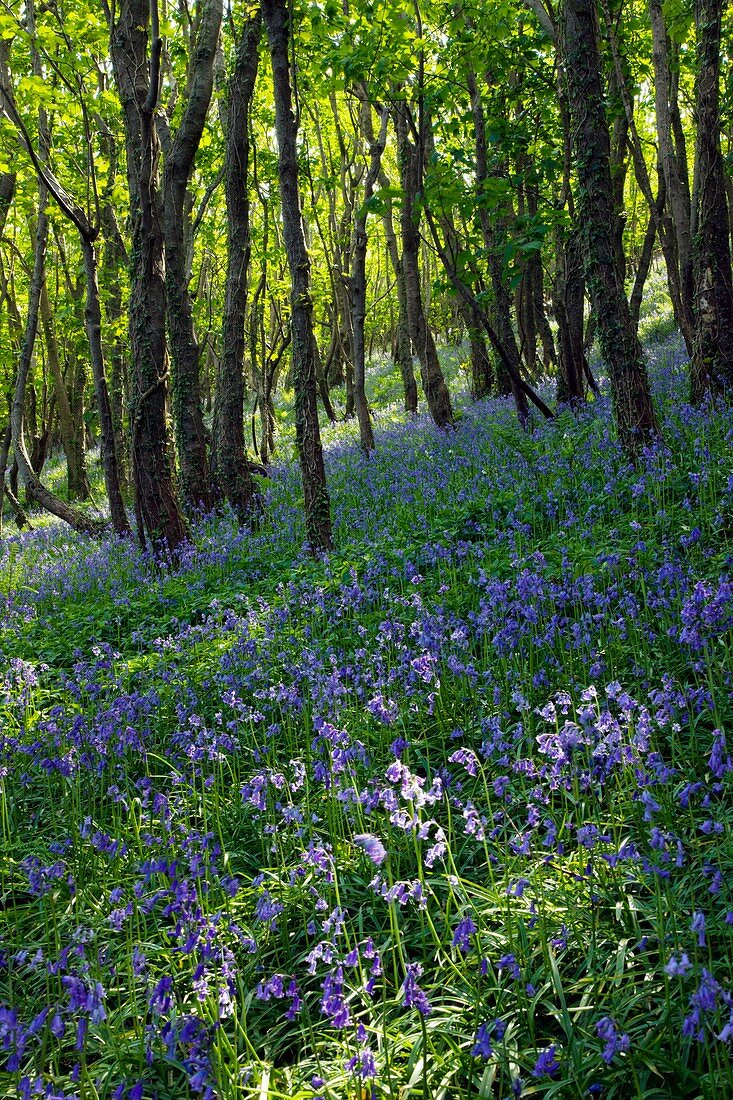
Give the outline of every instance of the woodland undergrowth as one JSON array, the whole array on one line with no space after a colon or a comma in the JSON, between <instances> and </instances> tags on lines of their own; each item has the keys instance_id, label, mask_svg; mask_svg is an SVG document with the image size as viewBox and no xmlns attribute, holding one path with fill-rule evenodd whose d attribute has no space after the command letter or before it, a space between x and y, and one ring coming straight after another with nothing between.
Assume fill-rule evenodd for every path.
<instances>
[{"instance_id":1,"label":"woodland undergrowth","mask_svg":"<svg viewBox=\"0 0 733 1100\"><path fill-rule=\"evenodd\" d=\"M664 437L632 468L611 436L605 399L523 434L501 401L465 407L456 432L439 432L425 420L377 425L377 451L367 461L351 439L332 437L327 452L337 551L316 561L306 553L295 470L275 470L259 530L241 530L232 517L204 517L177 565L164 565L114 539L101 543L51 527L0 544L0 1092L3 1096L180 1100L185 1097L305 1098L706 1097L733 1095L733 889L732 808L733 426L730 406L694 408L686 401L686 370L675 344L660 342L648 353Z\"/></svg>"}]
</instances>

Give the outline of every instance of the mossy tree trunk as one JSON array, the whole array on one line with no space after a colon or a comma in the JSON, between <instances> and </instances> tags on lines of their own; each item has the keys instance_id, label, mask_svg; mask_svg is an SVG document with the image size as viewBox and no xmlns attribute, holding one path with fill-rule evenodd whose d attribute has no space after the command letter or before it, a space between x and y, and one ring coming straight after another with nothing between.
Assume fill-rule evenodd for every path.
<instances>
[{"instance_id":1,"label":"mossy tree trunk","mask_svg":"<svg viewBox=\"0 0 733 1100\"><path fill-rule=\"evenodd\" d=\"M733 285L724 163L720 143L720 94L719 90L721 31L723 0L695 0L695 20L697 41L696 108L696 164L698 181L696 231L692 244L692 257L694 292L694 332L691 387L693 400L699 400L708 389L733 386Z\"/></svg>"},{"instance_id":2,"label":"mossy tree trunk","mask_svg":"<svg viewBox=\"0 0 733 1100\"><path fill-rule=\"evenodd\" d=\"M577 219L581 237L587 281L597 319L600 348L609 372L613 407L619 438L626 453L633 458L657 428L646 368L620 273L614 231L616 215L610 166L610 143L601 78L601 64L597 16L593 0L563 0L561 45L568 90L568 102L578 182Z\"/></svg>"},{"instance_id":3,"label":"mossy tree trunk","mask_svg":"<svg viewBox=\"0 0 733 1100\"><path fill-rule=\"evenodd\" d=\"M80 423L81 431L77 429L63 375L55 329L53 313L49 299L45 276L40 295L40 318L46 346L46 355L56 403L59 433L67 464L67 494L69 500L86 500L92 495L86 467L84 447L84 423L82 418Z\"/></svg>"},{"instance_id":4,"label":"mossy tree trunk","mask_svg":"<svg viewBox=\"0 0 733 1100\"><path fill-rule=\"evenodd\" d=\"M258 52L261 35L261 13L257 10L247 20L239 38L232 72L227 85L222 113L225 124L225 188L226 192L228 247L221 353L218 364L213 423L213 463L217 485L239 517L244 518L251 513L257 496L257 490L248 466L244 435L244 404L245 318L247 307L247 282L251 248L249 187L249 116L258 68Z\"/></svg>"},{"instance_id":5,"label":"mossy tree trunk","mask_svg":"<svg viewBox=\"0 0 733 1100\"><path fill-rule=\"evenodd\" d=\"M207 436L203 418L200 370L200 350L194 329L191 296L189 290L189 265L187 196L189 181L203 132L213 89L213 66L218 45L223 9L222 0L204 0L200 9L198 32L192 56L185 105L180 122L166 151L162 190L166 303L172 365L171 387L174 425L183 499L189 511L209 510L213 503L207 448Z\"/></svg>"},{"instance_id":6,"label":"mossy tree trunk","mask_svg":"<svg viewBox=\"0 0 733 1100\"><path fill-rule=\"evenodd\" d=\"M131 360L130 430L139 539L174 553L187 536L175 484L166 410L167 367L165 321L166 311L161 204L157 176L158 148L153 116L158 94L162 41L159 34L157 0L123 0L111 31L111 57L125 125L131 232L129 324Z\"/></svg>"}]
</instances>

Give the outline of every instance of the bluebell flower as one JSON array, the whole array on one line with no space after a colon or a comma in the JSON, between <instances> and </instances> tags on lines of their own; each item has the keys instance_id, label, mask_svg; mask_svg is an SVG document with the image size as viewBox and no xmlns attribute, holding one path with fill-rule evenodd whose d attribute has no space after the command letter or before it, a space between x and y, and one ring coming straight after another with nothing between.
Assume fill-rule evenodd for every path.
<instances>
[{"instance_id":1,"label":"bluebell flower","mask_svg":"<svg viewBox=\"0 0 733 1100\"><path fill-rule=\"evenodd\" d=\"M431 1014L432 1008L424 992L418 984L418 979L423 972L423 967L418 963L407 964L406 974L403 986L403 1007L415 1007L421 1015L425 1017Z\"/></svg>"},{"instance_id":2,"label":"bluebell flower","mask_svg":"<svg viewBox=\"0 0 733 1100\"><path fill-rule=\"evenodd\" d=\"M630 1040L628 1034L619 1034L615 1023L611 1017L605 1016L596 1023L596 1031L598 1035L604 1042L602 1058L609 1065L617 1053L627 1053L630 1048Z\"/></svg>"},{"instance_id":3,"label":"bluebell flower","mask_svg":"<svg viewBox=\"0 0 733 1100\"><path fill-rule=\"evenodd\" d=\"M460 920L454 931L452 946L458 948L463 954L468 954L471 949L470 937L476 933L477 927L469 914Z\"/></svg>"},{"instance_id":4,"label":"bluebell flower","mask_svg":"<svg viewBox=\"0 0 733 1100\"><path fill-rule=\"evenodd\" d=\"M554 1044L539 1053L532 1071L532 1075L537 1078L548 1076L555 1077L561 1068L555 1057L556 1046Z\"/></svg>"},{"instance_id":5,"label":"bluebell flower","mask_svg":"<svg viewBox=\"0 0 733 1100\"><path fill-rule=\"evenodd\" d=\"M372 834L359 834L353 837L354 844L361 848L372 862L377 865L381 865L386 858L387 852L382 842L377 837Z\"/></svg>"},{"instance_id":6,"label":"bluebell flower","mask_svg":"<svg viewBox=\"0 0 733 1100\"><path fill-rule=\"evenodd\" d=\"M704 947L706 943L706 938L705 934L706 926L706 922L704 914L697 910L693 915L691 923L691 931L697 935L697 943L699 947Z\"/></svg>"}]
</instances>

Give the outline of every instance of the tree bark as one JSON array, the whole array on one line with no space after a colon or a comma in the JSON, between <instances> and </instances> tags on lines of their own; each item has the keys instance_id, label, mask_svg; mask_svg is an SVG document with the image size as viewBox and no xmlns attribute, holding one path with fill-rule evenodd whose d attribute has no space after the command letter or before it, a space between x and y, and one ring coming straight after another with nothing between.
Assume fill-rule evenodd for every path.
<instances>
[{"instance_id":1,"label":"tree bark","mask_svg":"<svg viewBox=\"0 0 733 1100\"><path fill-rule=\"evenodd\" d=\"M585 284L579 234L577 230L573 228L564 240L558 239L556 253L556 265L553 286L553 305L558 326L559 368L557 391L558 403L581 404L585 397L585 377L586 356L584 346L584 292Z\"/></svg>"},{"instance_id":2,"label":"tree bark","mask_svg":"<svg viewBox=\"0 0 733 1100\"><path fill-rule=\"evenodd\" d=\"M12 438L11 423L9 421L3 433L0 445L0 538L2 538L3 532L3 520L4 498L6 491L5 477Z\"/></svg>"},{"instance_id":3,"label":"tree bark","mask_svg":"<svg viewBox=\"0 0 733 1100\"><path fill-rule=\"evenodd\" d=\"M355 409L359 425L361 447L367 455L374 449L374 438L365 388L365 329L366 307L366 263L368 239L366 229L369 206L379 175L382 156L386 145L388 114L386 108L382 108L379 137L375 139L371 115L372 107L366 88L361 84L357 90L360 102L360 123L362 132L369 145L369 164L365 180L362 205L358 209L355 216L350 289L352 316Z\"/></svg>"},{"instance_id":4,"label":"tree bark","mask_svg":"<svg viewBox=\"0 0 733 1100\"><path fill-rule=\"evenodd\" d=\"M34 265L29 289L26 327L18 364L16 381L11 410L11 422L13 449L22 479L28 493L45 509L65 521L76 530L92 534L100 534L105 530L106 524L66 504L47 489L37 476L26 448L23 424L26 390L38 325L41 290L43 284L48 233L48 216L46 212L48 197L45 185L41 182L39 186L39 211L37 223Z\"/></svg>"},{"instance_id":5,"label":"tree bark","mask_svg":"<svg viewBox=\"0 0 733 1100\"><path fill-rule=\"evenodd\" d=\"M419 229L419 214L415 207L417 194L421 183L417 148L409 138L407 116L407 104L403 102L395 107L395 119L402 190L401 232L402 236L402 265L405 282L407 313L412 343L420 363L422 386L431 416L439 428L453 427L454 417L449 392L442 373L433 336L425 316L421 291L419 265L420 240Z\"/></svg>"},{"instance_id":6,"label":"tree bark","mask_svg":"<svg viewBox=\"0 0 733 1100\"><path fill-rule=\"evenodd\" d=\"M298 182L297 127L292 108L292 93L289 54L291 32L285 0L262 0L262 10L267 32L273 75L279 178L284 240L291 280L291 322L293 378L295 401L296 444L301 466L304 492L306 535L311 551L328 550L332 547L331 517L317 409L317 383L313 347L313 307L310 289L310 259L306 245Z\"/></svg>"},{"instance_id":7,"label":"tree bark","mask_svg":"<svg viewBox=\"0 0 733 1100\"><path fill-rule=\"evenodd\" d=\"M637 269L634 284L630 298L630 308L633 325L638 326L645 284L651 265L657 232L657 227L663 212L666 194L663 174L660 173L659 185L660 189L656 204L657 209L650 214Z\"/></svg>"},{"instance_id":8,"label":"tree bark","mask_svg":"<svg viewBox=\"0 0 733 1100\"><path fill-rule=\"evenodd\" d=\"M165 315L166 306L160 200L157 175L158 146L152 118L158 94L160 52L162 48L158 25L157 0L152 0L152 11L148 0L123 0L116 23L112 27L111 56L125 124L131 231L131 290L129 308L131 368L130 422L138 533L142 546L148 538L157 548L174 554L187 535L175 487L166 412L167 363L166 358ZM148 60L149 25L151 29L151 54Z\"/></svg>"},{"instance_id":9,"label":"tree bark","mask_svg":"<svg viewBox=\"0 0 733 1100\"><path fill-rule=\"evenodd\" d=\"M695 0L695 17L697 44L696 107L696 160L699 183L697 199L697 227L693 242L693 267L695 328L691 378L692 400L700 401L706 390L733 386L733 283L725 181L726 177L720 142L719 91L721 33L723 0Z\"/></svg>"},{"instance_id":10,"label":"tree bark","mask_svg":"<svg viewBox=\"0 0 733 1100\"><path fill-rule=\"evenodd\" d=\"M394 341L394 360L399 369L403 385L405 411L410 415L416 415L418 411L418 400L417 385L413 368L412 349L407 311L407 299L403 264L399 252L393 219L391 198L388 198L385 212L382 218L388 252L395 276L398 302L398 310ZM380 185L385 188L389 188L389 181L383 169L380 173Z\"/></svg>"},{"instance_id":11,"label":"tree bark","mask_svg":"<svg viewBox=\"0 0 733 1100\"><path fill-rule=\"evenodd\" d=\"M112 521L115 532L122 535L129 534L130 529L121 489L121 482L116 449L114 424L106 377L102 339L102 322L99 287L97 275L97 255L94 240L91 235L80 234L86 279L85 326L89 344L98 414L100 419L100 454Z\"/></svg>"},{"instance_id":12,"label":"tree bark","mask_svg":"<svg viewBox=\"0 0 733 1100\"><path fill-rule=\"evenodd\" d=\"M657 433L657 425L642 351L631 319L628 301L619 274L613 236L614 206L610 164L610 143L600 76L599 32L593 0L563 0L562 51L568 86L568 98L578 179L578 221L583 247L587 281L597 318L601 351L608 366L615 419L621 444L630 457L636 457L649 437Z\"/></svg>"},{"instance_id":13,"label":"tree bark","mask_svg":"<svg viewBox=\"0 0 733 1100\"><path fill-rule=\"evenodd\" d=\"M517 382L521 372L521 359L514 332L511 315L511 293L505 271L503 259L503 237L505 233L505 218L496 218L496 224L492 225L487 205L481 198L489 180L486 131L483 106L476 78L472 70L468 69L466 73L474 130L476 165L476 181L479 199L478 213L494 298L491 323L512 366L512 372L508 373L503 366L499 373L500 390L513 393L519 422L525 427L530 419L526 395Z\"/></svg>"},{"instance_id":14,"label":"tree bark","mask_svg":"<svg viewBox=\"0 0 733 1100\"><path fill-rule=\"evenodd\" d=\"M102 267L102 284L105 289L105 312L107 324L108 340L104 357L109 364L109 388L120 482L124 490L129 486L130 455L125 413L129 396L129 381L125 341L120 332L121 323L125 313L122 284L124 271L127 265L127 257L123 241L112 206L108 203L102 209L101 226L104 237L104 245Z\"/></svg>"},{"instance_id":15,"label":"tree bark","mask_svg":"<svg viewBox=\"0 0 733 1100\"><path fill-rule=\"evenodd\" d=\"M171 355L171 386L174 423L182 492L186 506L190 511L209 510L213 503L201 396L200 351L194 328L189 282L186 199L191 171L202 136L213 89L213 64L218 45L223 8L222 0L203 0L184 112L165 159L163 175L163 218L166 302Z\"/></svg>"},{"instance_id":16,"label":"tree bark","mask_svg":"<svg viewBox=\"0 0 733 1100\"><path fill-rule=\"evenodd\" d=\"M247 19L237 46L233 70L227 86L223 116L225 123L225 179L228 243L224 308L222 326L222 347L218 365L213 423L213 463L216 483L241 520L251 515L257 498L257 490L248 466L244 434L244 404L245 318L247 306L247 282L251 248L248 179L250 146L249 139L249 115L258 68L258 51L261 34L261 14L258 10Z\"/></svg>"},{"instance_id":17,"label":"tree bark","mask_svg":"<svg viewBox=\"0 0 733 1100\"><path fill-rule=\"evenodd\" d=\"M673 137L674 128L672 103L674 99L668 40L661 0L649 0L649 11L652 34L652 58L654 70L655 112L659 159L666 190L666 203L674 233L674 258L665 257L668 268L672 266L673 270L668 273L671 279L677 278L679 289L679 322L689 356L693 355L694 300L690 198L686 163L682 174Z\"/></svg>"},{"instance_id":18,"label":"tree bark","mask_svg":"<svg viewBox=\"0 0 733 1100\"><path fill-rule=\"evenodd\" d=\"M85 460L85 446L83 424L81 433L77 432L62 371L55 331L53 317L44 276L40 297L40 317L46 345L47 359L57 405L59 431L67 465L67 492L69 500L87 500L91 494Z\"/></svg>"}]
</instances>

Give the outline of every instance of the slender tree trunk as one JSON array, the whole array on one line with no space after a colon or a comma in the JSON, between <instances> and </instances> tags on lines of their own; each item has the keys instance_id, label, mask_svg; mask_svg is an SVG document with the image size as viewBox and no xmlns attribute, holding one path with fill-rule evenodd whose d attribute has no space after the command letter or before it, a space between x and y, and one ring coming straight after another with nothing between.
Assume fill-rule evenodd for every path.
<instances>
[{"instance_id":1,"label":"slender tree trunk","mask_svg":"<svg viewBox=\"0 0 733 1100\"><path fill-rule=\"evenodd\" d=\"M215 475L220 489L240 519L251 515L257 496L257 490L248 466L244 435L244 404L245 318L247 306L247 281L251 248L248 181L249 161L249 116L258 68L258 52L261 33L261 14L258 10L246 21L238 44L232 73L228 83L223 114L225 122L225 183L227 206L228 251L222 334L222 347L218 365L213 423L213 454Z\"/></svg>"},{"instance_id":2,"label":"slender tree trunk","mask_svg":"<svg viewBox=\"0 0 733 1100\"><path fill-rule=\"evenodd\" d=\"M652 34L652 56L655 78L655 112L659 159L666 190L666 200L674 235L674 253L665 256L670 280L676 280L679 288L678 321L690 356L693 352L694 298L692 263L692 245L689 186L686 163L682 174L673 139L673 89L668 41L661 0L649 0L649 11ZM675 287L671 286L673 301L675 297Z\"/></svg>"},{"instance_id":3,"label":"slender tree trunk","mask_svg":"<svg viewBox=\"0 0 733 1100\"><path fill-rule=\"evenodd\" d=\"M160 200L157 177L158 148L152 118L158 94L160 53L162 48L158 24L157 0L152 0L152 11L148 0L123 0L112 31L111 54L125 124L131 231L131 291L129 305L129 325L131 360L130 428L139 541L144 545L148 537L153 544L173 554L187 536L175 488L166 410L167 365L166 358L165 317L166 306ZM148 26L151 30L151 53L148 59Z\"/></svg>"},{"instance_id":4,"label":"slender tree trunk","mask_svg":"<svg viewBox=\"0 0 733 1100\"><path fill-rule=\"evenodd\" d=\"M567 232L559 226L556 230L555 271L552 288L553 304L558 326L559 370L557 382L558 401L579 405L585 398L586 391L584 377L591 377L587 362L584 341L585 276L579 232L576 223L573 189L571 184L573 151L572 130L568 100L567 80L557 37L553 35L558 51L557 97L563 138L562 184L560 208L567 206L572 228Z\"/></svg>"},{"instance_id":5,"label":"slender tree trunk","mask_svg":"<svg viewBox=\"0 0 733 1100\"><path fill-rule=\"evenodd\" d=\"M120 473L118 465L113 418L106 377L102 339L102 321L99 288L97 274L97 256L94 242L90 236L81 235L81 242L86 280L85 325L89 345L97 407L100 423L100 453L113 527L117 534L129 534L130 528L122 495Z\"/></svg>"},{"instance_id":6,"label":"slender tree trunk","mask_svg":"<svg viewBox=\"0 0 733 1100\"><path fill-rule=\"evenodd\" d=\"M578 181L578 217L582 240L588 284L597 318L602 355L608 365L614 411L619 437L626 453L635 457L649 437L658 431L642 351L631 319L628 302L619 274L613 237L614 207L610 163L610 144L600 77L599 33L593 0L563 0L563 26L562 41Z\"/></svg>"},{"instance_id":7,"label":"slender tree trunk","mask_svg":"<svg viewBox=\"0 0 733 1100\"><path fill-rule=\"evenodd\" d=\"M359 426L361 447L367 455L374 449L374 439L369 408L365 388L365 330L366 308L366 263L368 239L366 229L368 206L378 179L382 155L385 149L389 116L386 109L382 108L379 138L375 139L371 116L372 107L365 86L359 87L361 131L369 144L369 165L365 179L362 204L355 215L351 278L350 284L354 357L354 383L355 407Z\"/></svg>"},{"instance_id":8,"label":"slender tree trunk","mask_svg":"<svg viewBox=\"0 0 733 1100\"><path fill-rule=\"evenodd\" d=\"M584 332L584 288L585 284L579 235L577 230L571 230L566 239L557 241L555 276L553 286L553 303L558 326L559 366L557 393L558 403L581 404L585 396L584 380L586 361L583 338Z\"/></svg>"},{"instance_id":9,"label":"slender tree trunk","mask_svg":"<svg viewBox=\"0 0 733 1100\"><path fill-rule=\"evenodd\" d=\"M11 423L8 421L0 443L0 540L3 535L3 520L4 498L6 491L5 479L12 437Z\"/></svg>"},{"instance_id":10,"label":"slender tree trunk","mask_svg":"<svg viewBox=\"0 0 733 1100\"><path fill-rule=\"evenodd\" d=\"M313 354L313 307L310 289L310 259L306 245L298 185L297 128L293 111L289 51L291 32L285 0L262 0L262 10L267 31L273 74L276 130L278 146L278 166L284 239L291 279L291 321L296 440L303 480L307 539L313 552L332 548L331 516L318 418L316 369Z\"/></svg>"},{"instance_id":11,"label":"slender tree trunk","mask_svg":"<svg viewBox=\"0 0 733 1100\"><path fill-rule=\"evenodd\" d=\"M69 500L87 500L91 494L84 456L84 445L83 422L81 435L77 433L73 415L64 381L54 326L53 315L44 278L40 296L40 317L46 346L47 360L57 405L59 431L67 465L67 493Z\"/></svg>"},{"instance_id":12,"label":"slender tree trunk","mask_svg":"<svg viewBox=\"0 0 733 1100\"><path fill-rule=\"evenodd\" d=\"M123 300L122 277L127 258L124 245L113 209L109 204L103 208L101 221L104 238L102 274L102 284L105 289L105 311L107 323L108 341L105 351L105 358L109 365L109 389L115 437L115 444L121 485L125 490L129 485L129 440L125 425L125 409L128 403L129 387L125 342L120 333L121 322L125 312Z\"/></svg>"},{"instance_id":13,"label":"slender tree trunk","mask_svg":"<svg viewBox=\"0 0 733 1100\"><path fill-rule=\"evenodd\" d=\"M201 139L213 89L213 65L218 44L223 9L222 0L203 0L183 115L166 156L163 174L163 226L165 250L165 279L167 314L172 365L171 386L175 433L183 496L188 510L210 509L213 503L201 396L200 351L194 330L189 283L187 228L187 192L194 161Z\"/></svg>"},{"instance_id":14,"label":"slender tree trunk","mask_svg":"<svg viewBox=\"0 0 733 1100\"><path fill-rule=\"evenodd\" d=\"M486 204L479 202L478 213L494 298L491 321L513 370L509 374L503 366L499 372L499 384L502 392L511 392L514 397L518 418L522 425L528 425L529 412L526 394L518 383L521 371L521 359L514 332L511 314L511 293L506 275L503 258L503 249L506 226L504 218L498 218L493 225ZM476 162L476 180L480 196L489 183L486 130L483 106L475 74L469 69L466 74L474 127Z\"/></svg>"},{"instance_id":15,"label":"slender tree trunk","mask_svg":"<svg viewBox=\"0 0 733 1100\"><path fill-rule=\"evenodd\" d=\"M630 299L630 308L633 324L638 327L644 289L651 265L657 233L657 227L662 216L665 200L664 176L660 173L659 182L659 195L657 199L657 209L650 214L643 242L635 279Z\"/></svg>"},{"instance_id":16,"label":"slender tree trunk","mask_svg":"<svg viewBox=\"0 0 733 1100\"><path fill-rule=\"evenodd\" d=\"M697 41L696 111L696 158L699 182L697 201L697 230L693 240L693 265L695 325L691 386L693 400L700 400L707 389L733 386L733 283L725 181L726 177L720 142L720 95L719 91L721 28L724 0L695 0L695 18Z\"/></svg>"},{"instance_id":17,"label":"slender tree trunk","mask_svg":"<svg viewBox=\"0 0 733 1100\"><path fill-rule=\"evenodd\" d=\"M431 416L438 427L445 428L455 424L449 392L442 373L433 336L425 316L421 291L419 265L420 240L419 229L419 214L416 208L416 199L420 185L418 151L410 139L406 115L407 103L401 103L396 106L395 117L402 189L401 229L403 250L402 263L405 282L407 311L411 340L420 362L423 389Z\"/></svg>"},{"instance_id":18,"label":"slender tree trunk","mask_svg":"<svg viewBox=\"0 0 733 1100\"><path fill-rule=\"evenodd\" d=\"M12 440L14 453L22 479L28 493L45 509L65 521L76 530L92 534L99 534L105 529L105 524L68 505L53 494L42 484L34 469L25 444L23 422L27 383L32 360L38 325L41 290L43 284L48 231L48 217L46 210L48 197L45 186L42 182L39 186L39 211L37 223L34 265L29 289L26 328L19 358L16 382L11 411Z\"/></svg>"},{"instance_id":19,"label":"slender tree trunk","mask_svg":"<svg viewBox=\"0 0 733 1100\"><path fill-rule=\"evenodd\" d=\"M464 302L461 311L465 321L467 334L469 339L471 374L470 390L471 396L475 401L482 400L491 394L494 384L494 371L491 359L481 327L481 320L477 310Z\"/></svg>"},{"instance_id":20,"label":"slender tree trunk","mask_svg":"<svg viewBox=\"0 0 733 1100\"><path fill-rule=\"evenodd\" d=\"M330 395L325 368L324 367L319 345L314 331L312 331L312 353L316 376L317 390L321 400L325 413L331 424L335 424L338 420Z\"/></svg>"},{"instance_id":21,"label":"slender tree trunk","mask_svg":"<svg viewBox=\"0 0 733 1100\"><path fill-rule=\"evenodd\" d=\"M410 415L416 415L418 410L418 399L417 386L413 368L412 349L407 311L407 297L402 259L399 252L393 220L391 199L388 198L386 211L383 216L383 223L389 256L395 275L398 304L398 311L394 342L394 360L399 369L403 384L405 411ZM380 173L380 184L385 188L389 188L389 180L383 170Z\"/></svg>"},{"instance_id":22,"label":"slender tree trunk","mask_svg":"<svg viewBox=\"0 0 733 1100\"><path fill-rule=\"evenodd\" d=\"M669 219L663 216L663 204L660 208L654 196L643 150L634 119L632 96L629 87L627 72L628 66L621 56L615 24L610 13L607 0L602 0L602 4L614 63L615 82L624 106L629 142L637 181L656 224L656 230L665 260L670 294L675 318L687 345L691 347L692 319L689 307L689 287L683 288L680 270L679 259L684 241L678 249L674 227ZM664 147L665 128L660 126L660 148ZM669 110L667 106L666 122L669 118ZM623 191L620 196L623 209ZM619 239L622 246L623 240L622 234Z\"/></svg>"}]
</instances>

